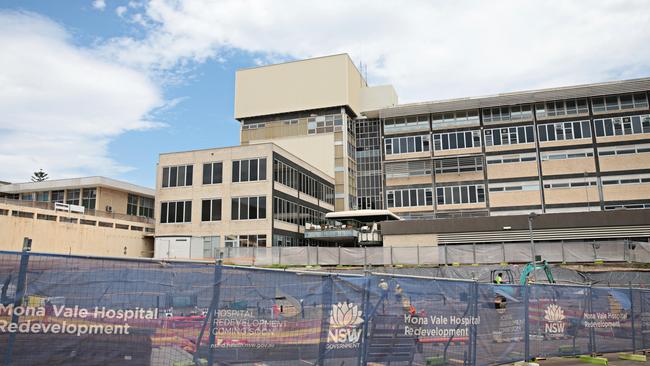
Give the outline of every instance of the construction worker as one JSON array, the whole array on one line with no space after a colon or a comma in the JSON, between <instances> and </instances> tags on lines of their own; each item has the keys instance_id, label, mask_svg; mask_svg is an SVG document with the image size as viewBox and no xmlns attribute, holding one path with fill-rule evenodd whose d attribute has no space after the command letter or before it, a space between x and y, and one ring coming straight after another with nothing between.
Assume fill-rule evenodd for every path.
<instances>
[{"instance_id":1,"label":"construction worker","mask_svg":"<svg viewBox=\"0 0 650 366\"><path fill-rule=\"evenodd\" d=\"M502 275L503 275L500 271L495 278L494 280L495 284L499 284L498 285L502 283L503 281Z\"/></svg>"}]
</instances>

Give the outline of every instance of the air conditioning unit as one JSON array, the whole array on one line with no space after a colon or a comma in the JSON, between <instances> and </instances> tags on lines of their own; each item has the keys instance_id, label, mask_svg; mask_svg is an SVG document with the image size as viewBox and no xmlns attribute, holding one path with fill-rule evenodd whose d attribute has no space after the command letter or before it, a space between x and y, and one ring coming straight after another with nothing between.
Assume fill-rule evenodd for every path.
<instances>
[{"instance_id":1,"label":"air conditioning unit","mask_svg":"<svg viewBox=\"0 0 650 366\"><path fill-rule=\"evenodd\" d=\"M107 205L105 209L107 213L108 211L110 214L113 210L112 207L113 206Z\"/></svg>"}]
</instances>

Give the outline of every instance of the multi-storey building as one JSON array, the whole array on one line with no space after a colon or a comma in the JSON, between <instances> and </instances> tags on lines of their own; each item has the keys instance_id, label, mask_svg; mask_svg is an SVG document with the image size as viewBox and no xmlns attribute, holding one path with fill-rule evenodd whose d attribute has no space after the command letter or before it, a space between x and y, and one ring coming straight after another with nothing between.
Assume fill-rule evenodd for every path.
<instances>
[{"instance_id":1,"label":"multi-storey building","mask_svg":"<svg viewBox=\"0 0 650 366\"><path fill-rule=\"evenodd\" d=\"M320 222L326 213L334 210L334 179L301 159L272 143L160 154L157 171L156 195L159 207L156 214L155 258L216 258L221 247L258 247L307 245L304 234L306 223Z\"/></svg>"},{"instance_id":2,"label":"multi-storey building","mask_svg":"<svg viewBox=\"0 0 650 366\"><path fill-rule=\"evenodd\" d=\"M363 111L386 107L397 104L397 96L392 86L368 87L367 83L347 54L331 56L241 70L236 74L235 117L241 124L241 145L273 142L321 170L335 179L335 206L337 211L357 209L357 191L362 188L357 186L357 160L356 155L358 139L356 135L355 119L361 116Z\"/></svg>"},{"instance_id":3,"label":"multi-storey building","mask_svg":"<svg viewBox=\"0 0 650 366\"><path fill-rule=\"evenodd\" d=\"M407 104L365 112L366 119L357 119L358 131L373 123L380 123L382 181L365 178L377 175L376 165L359 164L358 180L367 180L371 185L359 186L358 203L376 202L377 192L382 190L385 207L405 218L430 218L519 214L533 212L543 213L610 210L620 208L650 208L650 112L648 102L649 78L632 80L512 93L493 96ZM357 136L358 153L377 150L377 137L367 151Z\"/></svg>"},{"instance_id":4,"label":"multi-storey building","mask_svg":"<svg viewBox=\"0 0 650 366\"><path fill-rule=\"evenodd\" d=\"M31 248L35 251L55 253L114 256L151 257L153 253L154 209L154 190L125 182L103 177L76 178L0 185L0 231L2 235L1 248L5 250L21 250L24 236L30 238L34 241Z\"/></svg>"}]
</instances>

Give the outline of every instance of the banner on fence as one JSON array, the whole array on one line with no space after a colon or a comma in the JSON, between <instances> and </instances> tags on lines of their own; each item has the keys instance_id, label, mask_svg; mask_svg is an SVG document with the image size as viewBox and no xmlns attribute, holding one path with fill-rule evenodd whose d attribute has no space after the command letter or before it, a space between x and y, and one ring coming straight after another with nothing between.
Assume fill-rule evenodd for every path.
<instances>
[{"instance_id":1,"label":"banner on fence","mask_svg":"<svg viewBox=\"0 0 650 366\"><path fill-rule=\"evenodd\" d=\"M536 284L527 286L377 274L353 276L258 269L199 263L162 262L3 252L0 257L0 355L5 365L130 365L283 364L419 364L458 363L476 365L498 364L536 356L572 355L596 352L629 351L648 347L646 335L650 329L650 291L629 288L599 288Z\"/></svg>"}]
</instances>

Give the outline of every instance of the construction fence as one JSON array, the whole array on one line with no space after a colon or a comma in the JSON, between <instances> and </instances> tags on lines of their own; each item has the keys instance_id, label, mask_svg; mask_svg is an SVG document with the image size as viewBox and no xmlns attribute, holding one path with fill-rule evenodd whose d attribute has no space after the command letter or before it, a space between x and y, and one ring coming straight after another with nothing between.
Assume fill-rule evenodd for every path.
<instances>
[{"instance_id":1,"label":"construction fence","mask_svg":"<svg viewBox=\"0 0 650 366\"><path fill-rule=\"evenodd\" d=\"M413 365L493 365L540 356L591 354L597 352L634 351L650 347L650 290L635 288L604 288L535 284L527 286L370 273L356 276L227 266L217 263L166 262L7 252L0 252L0 352L4 365L147 365L184 366L197 365L364 365L368 364Z\"/></svg>"},{"instance_id":2,"label":"construction fence","mask_svg":"<svg viewBox=\"0 0 650 366\"><path fill-rule=\"evenodd\" d=\"M482 244L441 244L437 246L387 247L257 247L221 248L225 263L239 265L269 266L274 265L299 266L337 266L361 266L410 265L471 264L520 263L533 261L533 250L530 242L518 242L514 243ZM549 262L573 263L601 261L606 262L637 262L646 263L650 262L650 243L625 240L604 241L536 242L534 252Z\"/></svg>"}]
</instances>

